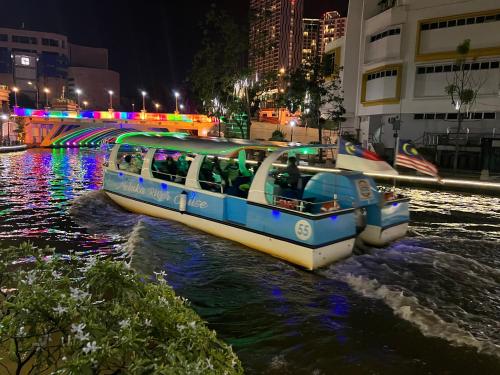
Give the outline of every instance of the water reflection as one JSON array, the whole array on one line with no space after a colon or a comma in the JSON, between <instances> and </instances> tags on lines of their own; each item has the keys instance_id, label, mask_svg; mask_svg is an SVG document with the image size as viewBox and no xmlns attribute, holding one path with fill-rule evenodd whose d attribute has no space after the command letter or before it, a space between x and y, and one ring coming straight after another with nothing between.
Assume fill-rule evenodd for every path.
<instances>
[{"instance_id":1,"label":"water reflection","mask_svg":"<svg viewBox=\"0 0 500 375\"><path fill-rule=\"evenodd\" d=\"M493 350L500 342L497 320L500 303L499 276L500 198L416 190L406 190L412 197L412 220L409 238L382 249L356 256L315 273L306 272L276 259L244 247L191 229L180 224L127 213L111 203L102 192L87 192L101 187L103 156L99 151L70 149L66 150L33 150L20 154L0 155L0 241L15 244L27 238L40 245L51 245L62 251L73 249L83 255L97 251L129 254L133 267L144 273L165 270L169 282L180 295L189 298L193 306L217 333L235 347L249 374L278 374L451 373L500 373L498 357L476 353L482 348ZM464 338L473 337L474 341L462 342Z\"/></svg>"}]
</instances>

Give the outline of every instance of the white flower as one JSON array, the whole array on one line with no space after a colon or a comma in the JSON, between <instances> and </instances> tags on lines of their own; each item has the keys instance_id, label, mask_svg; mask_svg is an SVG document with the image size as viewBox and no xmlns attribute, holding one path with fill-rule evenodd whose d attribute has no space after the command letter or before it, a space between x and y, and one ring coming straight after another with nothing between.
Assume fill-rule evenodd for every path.
<instances>
[{"instance_id":1,"label":"white flower","mask_svg":"<svg viewBox=\"0 0 500 375\"><path fill-rule=\"evenodd\" d=\"M168 300L164 297L162 296L161 298L160 296L158 300L160 304L163 304L168 306L169 304Z\"/></svg>"},{"instance_id":2,"label":"white flower","mask_svg":"<svg viewBox=\"0 0 500 375\"><path fill-rule=\"evenodd\" d=\"M156 280L163 284L167 282L166 281L165 279L167 274L166 273L163 269L162 271L158 272L154 272L155 276L156 276Z\"/></svg>"},{"instance_id":3,"label":"white flower","mask_svg":"<svg viewBox=\"0 0 500 375\"><path fill-rule=\"evenodd\" d=\"M77 288L74 288L70 287L71 297L73 299L79 301L81 301L90 296L90 294Z\"/></svg>"},{"instance_id":4,"label":"white flower","mask_svg":"<svg viewBox=\"0 0 500 375\"><path fill-rule=\"evenodd\" d=\"M64 307L59 304L58 303L57 307L53 308L53 311L56 312L57 315L61 315L66 312L68 311L66 307Z\"/></svg>"},{"instance_id":5,"label":"white flower","mask_svg":"<svg viewBox=\"0 0 500 375\"><path fill-rule=\"evenodd\" d=\"M182 330L186 329L186 326L178 324L177 327L178 331L182 331Z\"/></svg>"},{"instance_id":6,"label":"white flower","mask_svg":"<svg viewBox=\"0 0 500 375\"><path fill-rule=\"evenodd\" d=\"M26 278L22 282L28 285L32 285L36 279L35 274L33 271L29 271L31 272L28 272Z\"/></svg>"},{"instance_id":7,"label":"white flower","mask_svg":"<svg viewBox=\"0 0 500 375\"><path fill-rule=\"evenodd\" d=\"M119 322L119 324L121 329L124 329L130 326L130 320L128 319L126 319Z\"/></svg>"},{"instance_id":8,"label":"white flower","mask_svg":"<svg viewBox=\"0 0 500 375\"><path fill-rule=\"evenodd\" d=\"M83 333L83 330L86 326L86 324L82 323L80 324L73 324L71 325L71 329L72 333Z\"/></svg>"},{"instance_id":9,"label":"white flower","mask_svg":"<svg viewBox=\"0 0 500 375\"><path fill-rule=\"evenodd\" d=\"M82 341L88 341L89 339L89 333L79 332L78 333L74 335L76 339Z\"/></svg>"},{"instance_id":10,"label":"white flower","mask_svg":"<svg viewBox=\"0 0 500 375\"><path fill-rule=\"evenodd\" d=\"M89 333L85 333L84 330L86 326L86 324L82 323L80 324L72 324L71 326L71 330L73 334L74 332L76 340L84 341L88 341L89 339Z\"/></svg>"},{"instance_id":11,"label":"white flower","mask_svg":"<svg viewBox=\"0 0 500 375\"><path fill-rule=\"evenodd\" d=\"M93 343L87 342L87 343L85 347L83 348L83 352L86 354L91 353L96 351L101 348L97 346L96 341L91 342Z\"/></svg>"},{"instance_id":12,"label":"white flower","mask_svg":"<svg viewBox=\"0 0 500 375\"><path fill-rule=\"evenodd\" d=\"M61 279L62 273L58 272L54 270L52 273L52 276L55 277L53 278L57 280Z\"/></svg>"},{"instance_id":13,"label":"white flower","mask_svg":"<svg viewBox=\"0 0 500 375\"><path fill-rule=\"evenodd\" d=\"M196 326L196 321L191 321L193 322L189 322L188 325L190 328L194 329Z\"/></svg>"},{"instance_id":14,"label":"white flower","mask_svg":"<svg viewBox=\"0 0 500 375\"><path fill-rule=\"evenodd\" d=\"M211 363L210 359L208 358L206 359L207 363L207 368L211 370L215 369L214 368L212 364Z\"/></svg>"},{"instance_id":15,"label":"white flower","mask_svg":"<svg viewBox=\"0 0 500 375\"><path fill-rule=\"evenodd\" d=\"M151 327L152 325L152 321L150 319L146 319L144 323L145 326L147 327Z\"/></svg>"}]
</instances>

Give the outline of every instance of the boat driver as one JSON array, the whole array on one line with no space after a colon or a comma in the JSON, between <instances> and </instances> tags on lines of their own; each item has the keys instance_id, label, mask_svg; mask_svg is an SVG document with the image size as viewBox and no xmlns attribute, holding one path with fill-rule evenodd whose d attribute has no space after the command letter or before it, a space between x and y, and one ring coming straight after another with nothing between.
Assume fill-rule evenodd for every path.
<instances>
[{"instance_id":1,"label":"boat driver","mask_svg":"<svg viewBox=\"0 0 500 375\"><path fill-rule=\"evenodd\" d=\"M281 173L281 177L275 182L283 188L287 188L295 190L297 189L298 184L300 177L300 172L297 166L297 160L295 156L289 157L286 169Z\"/></svg>"}]
</instances>

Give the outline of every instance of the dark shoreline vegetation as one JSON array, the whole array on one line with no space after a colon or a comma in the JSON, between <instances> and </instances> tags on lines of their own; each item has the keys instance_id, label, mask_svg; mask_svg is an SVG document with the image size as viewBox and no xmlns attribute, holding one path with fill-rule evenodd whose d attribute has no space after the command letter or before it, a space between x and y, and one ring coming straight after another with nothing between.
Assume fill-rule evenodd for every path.
<instances>
[{"instance_id":1,"label":"dark shoreline vegetation","mask_svg":"<svg viewBox=\"0 0 500 375\"><path fill-rule=\"evenodd\" d=\"M55 254L53 249L47 248L41 249L29 243L24 243L19 246L0 247L0 373L17 374L243 374L243 368L232 348L216 337L215 331L211 331L189 305L186 299L175 295L173 290L166 282L163 273L157 273L150 283L147 276L137 274L122 262L93 256L82 259L72 254L66 255Z\"/></svg>"}]
</instances>

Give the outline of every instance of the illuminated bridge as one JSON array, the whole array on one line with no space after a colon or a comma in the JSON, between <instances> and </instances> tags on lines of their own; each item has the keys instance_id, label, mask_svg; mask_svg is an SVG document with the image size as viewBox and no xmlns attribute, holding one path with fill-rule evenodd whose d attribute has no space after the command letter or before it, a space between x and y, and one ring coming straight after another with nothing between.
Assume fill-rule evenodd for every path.
<instances>
[{"instance_id":1,"label":"illuminated bridge","mask_svg":"<svg viewBox=\"0 0 500 375\"><path fill-rule=\"evenodd\" d=\"M26 134L25 141L29 144L47 147L92 147L108 142L113 142L116 137L126 132L135 131L167 131L184 132L196 135L206 136L216 125L215 121L205 115L131 112L101 111L71 111L39 110L24 108L15 108L14 114L24 119Z\"/></svg>"}]
</instances>

